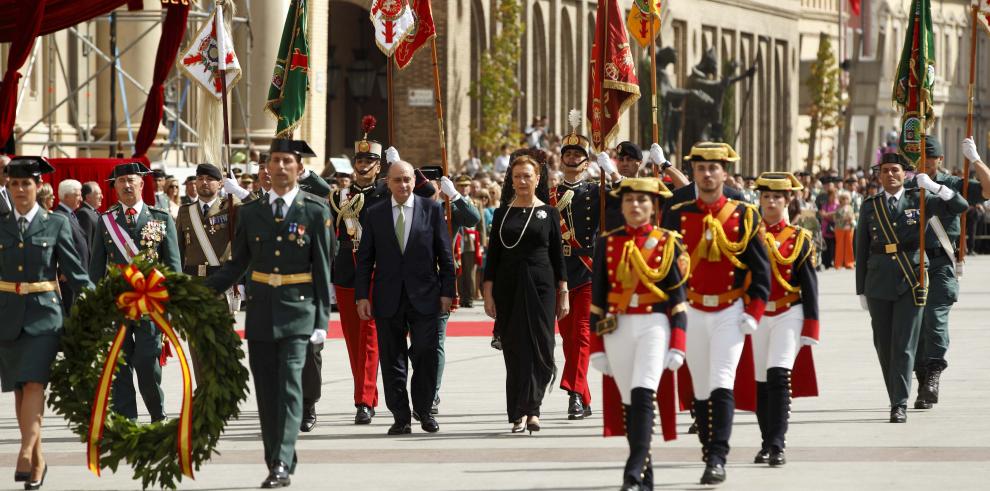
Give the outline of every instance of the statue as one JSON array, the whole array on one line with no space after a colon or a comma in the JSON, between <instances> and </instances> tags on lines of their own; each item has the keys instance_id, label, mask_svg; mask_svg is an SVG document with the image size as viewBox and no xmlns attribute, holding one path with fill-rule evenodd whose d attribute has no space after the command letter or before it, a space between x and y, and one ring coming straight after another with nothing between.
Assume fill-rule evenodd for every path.
<instances>
[{"instance_id":1,"label":"statue","mask_svg":"<svg viewBox=\"0 0 990 491\"><path fill-rule=\"evenodd\" d=\"M756 71L756 64L747 69L742 75L734 76L739 64L732 61L721 79L717 79L718 67L718 60L714 49L710 48L702 57L701 61L693 68L688 80L688 90L699 91L707 95L711 101L703 101L695 102L689 98L686 110L685 124L681 134L684 147L689 147L700 141L719 141L723 140L722 113L723 100L727 90L731 85L755 75Z\"/></svg>"},{"instance_id":2,"label":"statue","mask_svg":"<svg viewBox=\"0 0 990 491\"><path fill-rule=\"evenodd\" d=\"M700 108L715 105L714 100L704 92L697 90L675 88L666 71L667 65L677 64L677 50L671 47L659 48L656 55L658 82L658 90L660 97L659 117L662 125L661 145L664 149L665 155L673 156L679 154L678 137L681 131L682 116L686 107Z\"/></svg>"}]
</instances>

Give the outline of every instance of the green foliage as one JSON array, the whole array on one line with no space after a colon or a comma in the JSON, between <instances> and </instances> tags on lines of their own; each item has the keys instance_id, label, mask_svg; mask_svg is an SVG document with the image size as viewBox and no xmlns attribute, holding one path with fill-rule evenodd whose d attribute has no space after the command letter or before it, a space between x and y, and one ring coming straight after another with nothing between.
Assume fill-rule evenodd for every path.
<instances>
[{"instance_id":1,"label":"green foliage","mask_svg":"<svg viewBox=\"0 0 990 491\"><path fill-rule=\"evenodd\" d=\"M468 96L481 102L481 127L471 128L472 146L478 148L483 159L487 160L498 153L502 144L516 145L520 141L519 126L513 115L516 103L521 94L517 77L517 73L521 57L521 41L524 31L524 25L521 20L521 6L519 0L500 0L497 11L499 30L493 37L491 47L482 57L480 61L479 79L472 81Z\"/></svg>"},{"instance_id":2,"label":"green foliage","mask_svg":"<svg viewBox=\"0 0 990 491\"><path fill-rule=\"evenodd\" d=\"M721 122L723 130L722 137L722 142L734 143L736 134L736 115L735 111L736 107L735 84L730 84L726 89L722 100L721 115ZM733 76L736 68L733 62L729 60L724 60L722 64L722 73Z\"/></svg>"},{"instance_id":3,"label":"green foliage","mask_svg":"<svg viewBox=\"0 0 990 491\"><path fill-rule=\"evenodd\" d=\"M808 145L807 168L809 172L814 171L814 165L824 157L816 153L816 148L823 133L830 131L842 125L842 114L845 103L839 84L840 71L831 44L829 36L824 32L820 34L819 47L816 60L811 66L810 74L805 83L810 95L809 115L811 120L808 130L808 137L799 141Z\"/></svg>"},{"instance_id":4,"label":"green foliage","mask_svg":"<svg viewBox=\"0 0 990 491\"><path fill-rule=\"evenodd\" d=\"M246 399L248 372L242 362L244 355L239 338L232 327L234 321L224 301L197 278L167 270L139 256L134 263L147 276L153 267L165 274L169 300L163 305L176 332L197 352L199 366L192 408L192 456L194 472L210 459L228 420L239 415L238 404ZM127 321L116 305L116 297L130 289L119 268L111 268L107 277L73 305L72 314L67 320L61 341L64 355L53 366L48 404L68 421L70 427L85 443L89 429L91 409L103 365L117 330L115 326ZM154 424L139 425L112 411L108 413L100 445L100 466L116 472L122 459L134 468L134 479L141 479L143 489L153 485L173 490L182 477L176 452L178 418Z\"/></svg>"}]
</instances>

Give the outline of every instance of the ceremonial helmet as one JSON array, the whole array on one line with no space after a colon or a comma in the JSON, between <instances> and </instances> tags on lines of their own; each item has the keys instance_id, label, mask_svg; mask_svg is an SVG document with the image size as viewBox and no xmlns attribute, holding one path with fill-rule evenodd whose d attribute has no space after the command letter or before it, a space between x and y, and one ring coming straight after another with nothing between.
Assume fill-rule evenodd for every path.
<instances>
[{"instance_id":1,"label":"ceremonial helmet","mask_svg":"<svg viewBox=\"0 0 990 491\"><path fill-rule=\"evenodd\" d=\"M560 151L562 156L568 150L577 150L585 154L586 159L590 154L590 140L583 135L579 134L582 121L582 115L580 111L576 109L571 109L568 116L568 121L571 128L570 133L563 137Z\"/></svg>"},{"instance_id":2,"label":"ceremonial helmet","mask_svg":"<svg viewBox=\"0 0 990 491\"><path fill-rule=\"evenodd\" d=\"M760 192L770 191L777 192L784 192L799 191L805 188L793 173L787 172L777 172L771 171L769 172L763 172L756 180L756 190Z\"/></svg>"},{"instance_id":3,"label":"ceremonial helmet","mask_svg":"<svg viewBox=\"0 0 990 491\"><path fill-rule=\"evenodd\" d=\"M685 162L704 161L720 162L724 165L734 163L741 159L730 144L718 142L701 142L694 145L691 150L690 154L684 157Z\"/></svg>"},{"instance_id":4,"label":"ceremonial helmet","mask_svg":"<svg viewBox=\"0 0 990 491\"><path fill-rule=\"evenodd\" d=\"M662 198L670 198L673 194L664 184L660 179L649 177L641 178L626 178L621 181L617 187L609 193L614 197L621 197L624 193L635 192L648 194Z\"/></svg>"},{"instance_id":5,"label":"ceremonial helmet","mask_svg":"<svg viewBox=\"0 0 990 491\"><path fill-rule=\"evenodd\" d=\"M369 158L381 160L382 156L382 143L369 139L369 134L376 128L377 121L375 117L371 115L365 115L362 119L362 123L363 137L354 143L355 159L362 158Z\"/></svg>"}]
</instances>

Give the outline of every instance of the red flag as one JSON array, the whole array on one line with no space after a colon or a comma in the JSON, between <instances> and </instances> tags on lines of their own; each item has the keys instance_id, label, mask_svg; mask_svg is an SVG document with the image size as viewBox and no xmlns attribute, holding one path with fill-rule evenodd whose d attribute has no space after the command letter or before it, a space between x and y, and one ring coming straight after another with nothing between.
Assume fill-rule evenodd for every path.
<instances>
[{"instance_id":1,"label":"red flag","mask_svg":"<svg viewBox=\"0 0 990 491\"><path fill-rule=\"evenodd\" d=\"M428 41L436 35L436 29L432 14L432 9L430 0L415 0L415 4L413 10L416 20L415 24L402 42L397 47L394 54L395 61L397 66L400 70L405 68L410 64L415 53Z\"/></svg>"},{"instance_id":2,"label":"red flag","mask_svg":"<svg viewBox=\"0 0 990 491\"><path fill-rule=\"evenodd\" d=\"M851 9L853 15L860 15L861 11L861 0L849 0L850 5Z\"/></svg>"},{"instance_id":3,"label":"red flag","mask_svg":"<svg viewBox=\"0 0 990 491\"><path fill-rule=\"evenodd\" d=\"M595 36L592 50L589 74L588 115L591 125L591 140L596 151L603 151L618 130L620 117L625 110L637 101L640 95L638 81L628 39L621 12L616 0L600 0L597 7Z\"/></svg>"}]
</instances>

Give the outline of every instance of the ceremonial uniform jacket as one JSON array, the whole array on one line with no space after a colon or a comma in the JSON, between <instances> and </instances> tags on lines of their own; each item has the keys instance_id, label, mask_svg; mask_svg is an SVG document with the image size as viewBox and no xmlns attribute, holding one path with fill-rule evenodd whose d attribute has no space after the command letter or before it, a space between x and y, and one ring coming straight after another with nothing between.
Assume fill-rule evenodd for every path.
<instances>
[{"instance_id":1,"label":"ceremonial uniform jacket","mask_svg":"<svg viewBox=\"0 0 990 491\"><path fill-rule=\"evenodd\" d=\"M591 352L604 352L602 337L615 329L615 315L661 313L668 316L671 328L670 349L685 351L686 310L684 286L690 259L678 233L647 225L635 229L625 226L608 232L596 242L594 263L595 267L592 286L591 325L596 335L591 336ZM649 285L641 281L644 275L652 281Z\"/></svg>"},{"instance_id":2,"label":"ceremonial uniform jacket","mask_svg":"<svg viewBox=\"0 0 990 491\"><path fill-rule=\"evenodd\" d=\"M550 191L550 204L558 209L561 219L562 246L569 288L573 289L590 283L592 279L592 260L594 256L594 246L599 232L600 220L600 191L598 182L586 181L575 183L562 182ZM569 200L564 198L568 191L574 192Z\"/></svg>"},{"instance_id":3,"label":"ceremonial uniform jacket","mask_svg":"<svg viewBox=\"0 0 990 491\"><path fill-rule=\"evenodd\" d=\"M67 278L74 291L80 292L93 286L75 248L69 221L66 217L50 213L41 207L22 235L13 212L0 217L0 282L17 283L57 282L58 269ZM20 294L13 292L0 291L0 311L4 319L0 324L0 342L16 340L22 332L32 335L54 334L62 331L63 315L58 292L54 291Z\"/></svg>"},{"instance_id":4,"label":"ceremonial uniform jacket","mask_svg":"<svg viewBox=\"0 0 990 491\"><path fill-rule=\"evenodd\" d=\"M230 200L218 197L209 210L207 216L202 216L201 204L198 200L190 204L183 205L180 209L176 224L179 236L179 248L183 266L183 272L190 275L204 277L218 270L220 265L210 266L206 254L202 248L189 212L199 214L209 245L221 264L231 258L231 237L229 219ZM234 206L235 210L241 204L235 199Z\"/></svg>"},{"instance_id":5,"label":"ceremonial uniform jacket","mask_svg":"<svg viewBox=\"0 0 990 491\"><path fill-rule=\"evenodd\" d=\"M950 212L938 214L947 235L954 248L958 248L958 243L961 232L959 213ZM939 171L931 178L938 184L947 186L961 196L965 180L959 177ZM983 189L979 181L969 179L968 183L967 196L968 205L975 205L986 201L982 196ZM933 228L929 227L926 232L926 249L941 248ZM906 189L917 188L916 178L904 183ZM973 232L972 228L969 233Z\"/></svg>"},{"instance_id":6,"label":"ceremonial uniform jacket","mask_svg":"<svg viewBox=\"0 0 990 491\"><path fill-rule=\"evenodd\" d=\"M687 295L690 306L703 311L713 312L723 310L740 298L744 299L746 312L758 321L762 316L770 288L770 268L766 248L758 236L761 219L755 206L728 198L723 195L714 203L709 205L698 199L671 204L662 217L663 227L680 233L689 252L691 264Z\"/></svg>"},{"instance_id":7,"label":"ceremonial uniform jacket","mask_svg":"<svg viewBox=\"0 0 990 491\"><path fill-rule=\"evenodd\" d=\"M354 288L356 260L356 254L359 243L358 236L358 230L368 208L376 203L388 200L391 195L383 179L363 188L355 183L349 188L346 200L342 198L343 190L338 191L330 196L330 206L334 224L336 228L339 247L333 263L333 270L332 277L334 285L346 288ZM352 226L347 225L345 218L353 218Z\"/></svg>"},{"instance_id":8,"label":"ceremonial uniform jacket","mask_svg":"<svg viewBox=\"0 0 990 491\"><path fill-rule=\"evenodd\" d=\"M94 283L98 282L105 276L108 265L125 265L130 263L129 258L116 246L112 236L114 230L108 229L103 217L107 215L118 224L121 232L129 235L140 252L144 252L152 259L172 270L177 272L182 270L175 223L168 211L151 207L145 203L135 218L135 224L132 230L127 227L122 205L117 203L101 216L98 224L97 235L93 241L93 252L90 262L90 278ZM144 232L153 233L159 227L164 228L160 237L142 238Z\"/></svg>"},{"instance_id":9,"label":"ceremonial uniform jacket","mask_svg":"<svg viewBox=\"0 0 990 491\"><path fill-rule=\"evenodd\" d=\"M888 195L884 191L869 197L864 201L856 233L855 247L856 269L856 294L882 300L895 301L902 295L914 289L918 284L920 233L920 192L917 188L911 189L905 188L902 195L897 201L895 209L891 210L887 205ZM958 192L947 202L926 192L926 215L955 216L966 211L968 205Z\"/></svg>"},{"instance_id":10,"label":"ceremonial uniform jacket","mask_svg":"<svg viewBox=\"0 0 990 491\"><path fill-rule=\"evenodd\" d=\"M762 234L768 253L772 275L769 298L765 311L766 316L777 316L798 305L802 308L804 316L803 326L801 335L818 340L819 335L818 288L814 260L815 256L812 235L809 231L781 220L778 224L765 225Z\"/></svg>"},{"instance_id":11,"label":"ceremonial uniform jacket","mask_svg":"<svg viewBox=\"0 0 990 491\"><path fill-rule=\"evenodd\" d=\"M272 279L300 274L311 274L311 282L279 285L247 279L247 310L245 339L257 341L272 341L292 336L309 335L316 329L326 329L329 321L330 305L330 268L335 246L329 208L317 198L300 191L296 196L282 222L276 223L271 205L267 199L258 199L240 206L235 227L232 257L221 269L204 280L208 286L219 292L227 291L249 268L253 275L273 275Z\"/></svg>"}]
</instances>

